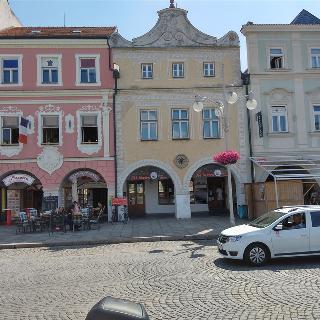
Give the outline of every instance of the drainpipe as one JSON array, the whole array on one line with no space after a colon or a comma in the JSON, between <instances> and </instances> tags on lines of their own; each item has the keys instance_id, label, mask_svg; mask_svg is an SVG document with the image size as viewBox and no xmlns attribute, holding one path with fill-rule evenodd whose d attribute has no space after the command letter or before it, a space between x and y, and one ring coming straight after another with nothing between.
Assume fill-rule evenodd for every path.
<instances>
[{"instance_id":1,"label":"drainpipe","mask_svg":"<svg viewBox=\"0 0 320 320\"><path fill-rule=\"evenodd\" d=\"M114 135L113 140L114 154L115 174L115 197L119 196L118 195L118 180L117 182L118 176L118 172L117 149L116 124L116 96L118 92L118 80L120 76L119 70L114 68L112 64L112 59L111 54L112 56L112 50L110 46L109 39L111 38L107 37L107 43L109 50L109 70L112 71L113 75L114 82L113 97L113 133ZM118 216L117 214L118 208L119 207L115 206L116 213L116 217Z\"/></svg>"},{"instance_id":2,"label":"drainpipe","mask_svg":"<svg viewBox=\"0 0 320 320\"><path fill-rule=\"evenodd\" d=\"M251 158L253 154L252 147L252 138L251 125L250 110L247 108L246 107L247 117L248 134L249 146L249 157ZM242 73L241 77L245 86L246 92L246 96L250 95L249 94L250 74L248 73ZM253 184L255 179L254 176L254 166L252 161L250 159L250 170L251 180Z\"/></svg>"}]
</instances>

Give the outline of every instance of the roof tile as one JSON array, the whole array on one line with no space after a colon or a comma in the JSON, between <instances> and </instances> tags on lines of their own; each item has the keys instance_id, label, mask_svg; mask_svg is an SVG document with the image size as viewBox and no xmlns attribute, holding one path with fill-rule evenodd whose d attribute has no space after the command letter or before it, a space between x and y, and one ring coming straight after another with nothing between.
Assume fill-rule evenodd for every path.
<instances>
[{"instance_id":1,"label":"roof tile","mask_svg":"<svg viewBox=\"0 0 320 320\"><path fill-rule=\"evenodd\" d=\"M104 38L107 36L109 36L116 31L116 27L14 27L0 31L0 38L81 38Z\"/></svg>"}]
</instances>

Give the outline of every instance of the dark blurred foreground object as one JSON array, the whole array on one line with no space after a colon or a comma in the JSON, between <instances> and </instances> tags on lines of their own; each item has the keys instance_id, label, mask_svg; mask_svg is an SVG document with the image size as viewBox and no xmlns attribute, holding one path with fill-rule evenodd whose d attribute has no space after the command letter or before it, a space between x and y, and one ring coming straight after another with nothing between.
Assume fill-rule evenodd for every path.
<instances>
[{"instance_id":1,"label":"dark blurred foreground object","mask_svg":"<svg viewBox=\"0 0 320 320\"><path fill-rule=\"evenodd\" d=\"M137 319L146 320L150 320L148 315L143 305L141 304L135 303L125 300L115 298L111 297L106 297L101 300L91 309L86 318L86 320L139 320Z\"/></svg>"}]
</instances>

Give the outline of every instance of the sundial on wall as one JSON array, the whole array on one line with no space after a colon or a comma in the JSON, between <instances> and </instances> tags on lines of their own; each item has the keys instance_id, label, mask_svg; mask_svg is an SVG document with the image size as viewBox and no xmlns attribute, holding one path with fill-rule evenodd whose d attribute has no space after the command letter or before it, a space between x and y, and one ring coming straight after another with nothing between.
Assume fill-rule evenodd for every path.
<instances>
[{"instance_id":1,"label":"sundial on wall","mask_svg":"<svg viewBox=\"0 0 320 320\"><path fill-rule=\"evenodd\" d=\"M182 154L180 154L176 156L174 161L177 167L181 169L186 168L188 166L189 160L187 156Z\"/></svg>"}]
</instances>

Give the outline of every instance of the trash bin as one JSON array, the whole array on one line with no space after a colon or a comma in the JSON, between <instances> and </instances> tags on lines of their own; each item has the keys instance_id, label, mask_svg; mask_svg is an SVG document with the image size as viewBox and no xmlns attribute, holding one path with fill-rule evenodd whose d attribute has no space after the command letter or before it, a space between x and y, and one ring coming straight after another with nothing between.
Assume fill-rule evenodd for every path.
<instances>
[{"instance_id":1,"label":"trash bin","mask_svg":"<svg viewBox=\"0 0 320 320\"><path fill-rule=\"evenodd\" d=\"M141 304L131 302L126 300L110 297L108 296L99 301L89 312L85 320L150 320L148 315L143 305Z\"/></svg>"},{"instance_id":2,"label":"trash bin","mask_svg":"<svg viewBox=\"0 0 320 320\"><path fill-rule=\"evenodd\" d=\"M240 219L244 219L248 218L248 214L247 205L239 205L238 208L238 215Z\"/></svg>"}]
</instances>

